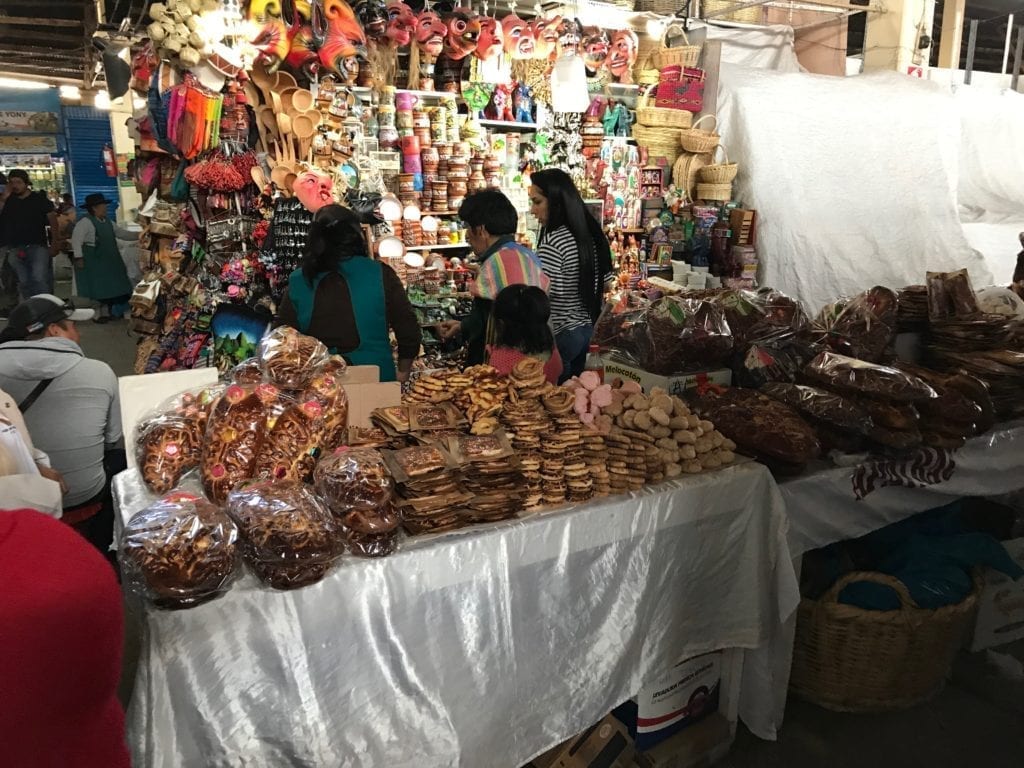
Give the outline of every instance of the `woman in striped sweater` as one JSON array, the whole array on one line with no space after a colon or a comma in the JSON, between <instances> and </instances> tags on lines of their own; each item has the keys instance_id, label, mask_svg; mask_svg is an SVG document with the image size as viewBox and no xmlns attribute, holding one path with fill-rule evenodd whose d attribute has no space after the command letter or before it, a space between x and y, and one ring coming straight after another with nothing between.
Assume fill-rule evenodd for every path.
<instances>
[{"instance_id":1,"label":"woman in striped sweater","mask_svg":"<svg viewBox=\"0 0 1024 768\"><path fill-rule=\"evenodd\" d=\"M551 319L557 346L564 365L562 381L583 371L594 325L602 307L604 282L613 277L609 244L598 222L589 214L579 193L568 174L559 169L546 169L532 175L530 190L531 212L541 224L541 232L536 252L550 281L548 292L551 304Z\"/></svg>"}]
</instances>

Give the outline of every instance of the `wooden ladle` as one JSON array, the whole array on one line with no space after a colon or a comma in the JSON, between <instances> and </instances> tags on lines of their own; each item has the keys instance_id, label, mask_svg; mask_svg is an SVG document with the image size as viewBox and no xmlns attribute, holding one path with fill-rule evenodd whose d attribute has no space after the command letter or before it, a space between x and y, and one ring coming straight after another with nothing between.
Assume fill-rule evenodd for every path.
<instances>
[{"instance_id":1,"label":"wooden ladle","mask_svg":"<svg viewBox=\"0 0 1024 768\"><path fill-rule=\"evenodd\" d=\"M273 168L271 174L271 179L280 191L287 192L286 182L288 177L292 172L291 168L288 166L283 164L279 164Z\"/></svg>"},{"instance_id":2,"label":"wooden ladle","mask_svg":"<svg viewBox=\"0 0 1024 768\"><path fill-rule=\"evenodd\" d=\"M293 130L290 116L282 112L276 115L279 132L281 139L281 144L286 160L295 161L294 150L292 139Z\"/></svg>"},{"instance_id":3,"label":"wooden ladle","mask_svg":"<svg viewBox=\"0 0 1024 768\"><path fill-rule=\"evenodd\" d=\"M313 136L315 135L316 127L310 116L304 113L294 114L291 121L292 129L299 142L299 160L308 161L312 143Z\"/></svg>"},{"instance_id":4,"label":"wooden ladle","mask_svg":"<svg viewBox=\"0 0 1024 768\"><path fill-rule=\"evenodd\" d=\"M277 75L267 72L263 63L258 63L253 68L251 74L252 81L261 91L266 105L272 104L271 92L277 81Z\"/></svg>"},{"instance_id":5,"label":"wooden ladle","mask_svg":"<svg viewBox=\"0 0 1024 768\"><path fill-rule=\"evenodd\" d=\"M306 89L298 89L291 94L291 103L295 112L305 112L313 109L315 101L313 93Z\"/></svg>"}]
</instances>

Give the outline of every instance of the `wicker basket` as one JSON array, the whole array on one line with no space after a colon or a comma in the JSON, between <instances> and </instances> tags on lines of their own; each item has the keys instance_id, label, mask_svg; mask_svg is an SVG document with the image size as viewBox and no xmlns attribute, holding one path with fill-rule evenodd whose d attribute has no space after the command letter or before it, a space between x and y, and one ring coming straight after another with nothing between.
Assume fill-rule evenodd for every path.
<instances>
[{"instance_id":1,"label":"wicker basket","mask_svg":"<svg viewBox=\"0 0 1024 768\"><path fill-rule=\"evenodd\" d=\"M669 66L676 65L687 67L695 67L699 61L702 48L700 45L690 45L687 36L682 32L683 39L686 44L681 46L669 47L663 46L654 51L652 58L654 62L659 69Z\"/></svg>"},{"instance_id":2,"label":"wicker basket","mask_svg":"<svg viewBox=\"0 0 1024 768\"><path fill-rule=\"evenodd\" d=\"M710 162L710 156L684 153L676 160L673 169L673 183L676 188L685 190L687 196L691 201L695 197L698 180L699 170Z\"/></svg>"},{"instance_id":3,"label":"wicker basket","mask_svg":"<svg viewBox=\"0 0 1024 768\"><path fill-rule=\"evenodd\" d=\"M763 8L759 5L755 5L713 17L715 20L728 21L751 24L763 24ZM714 13L742 4L742 0L702 0L701 18L706 18L707 14Z\"/></svg>"},{"instance_id":4,"label":"wicker basket","mask_svg":"<svg viewBox=\"0 0 1024 768\"><path fill-rule=\"evenodd\" d=\"M639 12L648 12L671 16L681 9L681 0L636 0L635 5L635 10Z\"/></svg>"},{"instance_id":5,"label":"wicker basket","mask_svg":"<svg viewBox=\"0 0 1024 768\"><path fill-rule=\"evenodd\" d=\"M721 150L725 159L725 163L714 163L707 165L700 169L699 173L700 181L707 184L731 184L738 172L738 165L735 163L730 163L724 145L719 144L716 148L715 153L719 150Z\"/></svg>"},{"instance_id":6,"label":"wicker basket","mask_svg":"<svg viewBox=\"0 0 1024 768\"><path fill-rule=\"evenodd\" d=\"M642 127L657 128L670 128L675 130L674 141L679 141L678 131L682 129L688 129L692 125L693 114L685 110L648 106L650 99L648 95L642 95L638 101L637 114L637 121Z\"/></svg>"},{"instance_id":7,"label":"wicker basket","mask_svg":"<svg viewBox=\"0 0 1024 768\"><path fill-rule=\"evenodd\" d=\"M706 154L714 151L720 141L720 137L717 131L717 118L713 115L705 115L697 120L691 127L680 134L680 140L683 150L695 154ZM700 128L701 123L709 118L715 122L715 127L709 130Z\"/></svg>"},{"instance_id":8,"label":"wicker basket","mask_svg":"<svg viewBox=\"0 0 1024 768\"><path fill-rule=\"evenodd\" d=\"M695 198L699 200L710 200L724 202L730 201L732 197L732 187L731 183L719 184L703 183L697 182L696 187Z\"/></svg>"},{"instance_id":9,"label":"wicker basket","mask_svg":"<svg viewBox=\"0 0 1024 768\"><path fill-rule=\"evenodd\" d=\"M903 583L885 573L855 572L842 577L820 600L802 599L799 608L790 689L795 695L831 710L850 712L877 712L908 708L928 699L941 689L952 662L973 619L981 583L976 577L973 592L960 603L932 610L917 607ZM872 611L839 603L838 596L847 585L857 581L870 581L891 587L899 596L902 608L894 611Z\"/></svg>"}]
</instances>

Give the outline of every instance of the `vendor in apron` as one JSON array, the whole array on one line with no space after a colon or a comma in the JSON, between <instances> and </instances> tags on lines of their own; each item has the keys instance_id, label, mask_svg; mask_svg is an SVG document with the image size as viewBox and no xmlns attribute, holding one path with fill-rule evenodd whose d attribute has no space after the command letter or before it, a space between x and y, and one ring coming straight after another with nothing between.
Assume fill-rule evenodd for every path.
<instances>
[{"instance_id":1,"label":"vendor in apron","mask_svg":"<svg viewBox=\"0 0 1024 768\"><path fill-rule=\"evenodd\" d=\"M133 288L117 244L117 239L136 240L138 235L117 226L107 218L107 209L109 202L102 193L94 193L87 196L83 207L88 213L75 225L71 238L75 269L76 295L91 299L100 303L107 311L98 315L95 322L104 323L112 318L121 319L128 310L128 304Z\"/></svg>"},{"instance_id":2,"label":"vendor in apron","mask_svg":"<svg viewBox=\"0 0 1024 768\"><path fill-rule=\"evenodd\" d=\"M367 248L358 214L339 205L329 205L319 210L310 230L301 267L290 274L288 290L279 307L278 321L320 340L334 353L341 354L351 365L375 365L380 369L380 381L405 381L420 349L421 331L414 310L396 273L387 265L368 257ZM397 367L390 337L392 331L397 342Z\"/></svg>"}]
</instances>

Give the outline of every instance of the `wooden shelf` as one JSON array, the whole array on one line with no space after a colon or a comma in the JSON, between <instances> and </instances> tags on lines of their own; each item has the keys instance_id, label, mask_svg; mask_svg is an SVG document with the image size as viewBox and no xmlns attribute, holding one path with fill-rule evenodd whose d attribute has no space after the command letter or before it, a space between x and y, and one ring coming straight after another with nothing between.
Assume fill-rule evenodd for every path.
<instances>
[{"instance_id":1,"label":"wooden shelf","mask_svg":"<svg viewBox=\"0 0 1024 768\"><path fill-rule=\"evenodd\" d=\"M458 244L423 245L419 246L406 246L406 251L426 251L443 250L466 249L472 247L465 243L460 243Z\"/></svg>"},{"instance_id":2,"label":"wooden shelf","mask_svg":"<svg viewBox=\"0 0 1024 768\"><path fill-rule=\"evenodd\" d=\"M538 127L536 123L526 123L481 119L478 121L481 126L491 128L499 128L509 130L532 131L536 131Z\"/></svg>"}]
</instances>

